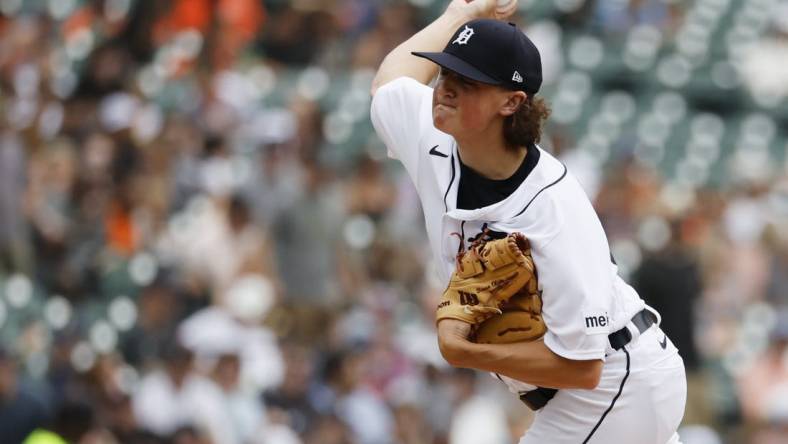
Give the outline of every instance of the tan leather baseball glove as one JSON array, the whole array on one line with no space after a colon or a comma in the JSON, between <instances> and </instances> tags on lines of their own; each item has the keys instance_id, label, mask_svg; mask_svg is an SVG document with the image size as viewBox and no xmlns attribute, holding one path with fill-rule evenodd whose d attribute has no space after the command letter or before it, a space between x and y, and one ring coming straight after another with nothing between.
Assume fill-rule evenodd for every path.
<instances>
[{"instance_id":1,"label":"tan leather baseball glove","mask_svg":"<svg viewBox=\"0 0 788 444\"><path fill-rule=\"evenodd\" d=\"M547 329L541 314L542 303L540 294L535 288L525 288L519 293L512 297L502 308L502 314L493 316L480 324L474 329L471 338L474 342L498 344L531 341L541 338L546 333Z\"/></svg>"},{"instance_id":2,"label":"tan leather baseball glove","mask_svg":"<svg viewBox=\"0 0 788 444\"><path fill-rule=\"evenodd\" d=\"M530 253L530 244L522 233L512 233L501 239L489 240L484 234L465 251L461 251L457 256L457 266L443 295L436 312L436 322L448 318L455 319L477 325L496 315L501 315L504 307L513 296L529 286L529 282L534 281L531 287L535 288L535 269Z\"/></svg>"}]
</instances>

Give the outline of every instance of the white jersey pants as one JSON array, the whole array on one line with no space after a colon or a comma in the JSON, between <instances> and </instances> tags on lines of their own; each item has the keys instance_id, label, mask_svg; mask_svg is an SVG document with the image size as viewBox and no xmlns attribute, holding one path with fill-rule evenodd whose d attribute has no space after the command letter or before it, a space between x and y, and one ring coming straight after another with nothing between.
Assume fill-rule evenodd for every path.
<instances>
[{"instance_id":1,"label":"white jersey pants","mask_svg":"<svg viewBox=\"0 0 788 444\"><path fill-rule=\"evenodd\" d=\"M683 362L675 346L655 324L627 346L607 356L599 385L595 390L566 389L558 391L554 398L543 408L537 412L533 424L521 439L520 444L681 444L676 432L684 413L686 398L686 377Z\"/></svg>"}]
</instances>

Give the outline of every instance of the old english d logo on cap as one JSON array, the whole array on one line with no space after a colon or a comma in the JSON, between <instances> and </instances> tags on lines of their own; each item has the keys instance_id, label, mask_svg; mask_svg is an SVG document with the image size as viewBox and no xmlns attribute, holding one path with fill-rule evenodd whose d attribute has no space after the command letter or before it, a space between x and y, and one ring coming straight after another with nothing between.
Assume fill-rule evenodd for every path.
<instances>
[{"instance_id":1,"label":"old english d logo on cap","mask_svg":"<svg viewBox=\"0 0 788 444\"><path fill-rule=\"evenodd\" d=\"M464 29L459 35L452 43L454 44L458 44L462 45L467 44L469 40L474 33L474 30L466 25L465 25Z\"/></svg>"}]
</instances>

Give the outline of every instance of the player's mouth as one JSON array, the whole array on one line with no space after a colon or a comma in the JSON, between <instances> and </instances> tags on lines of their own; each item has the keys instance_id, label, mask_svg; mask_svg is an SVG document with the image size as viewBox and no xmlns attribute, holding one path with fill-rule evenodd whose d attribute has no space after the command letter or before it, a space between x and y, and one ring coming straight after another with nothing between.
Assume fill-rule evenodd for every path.
<instances>
[{"instance_id":1,"label":"player's mouth","mask_svg":"<svg viewBox=\"0 0 788 444\"><path fill-rule=\"evenodd\" d=\"M434 106L435 109L454 110L457 108L454 106L443 103L436 103Z\"/></svg>"}]
</instances>

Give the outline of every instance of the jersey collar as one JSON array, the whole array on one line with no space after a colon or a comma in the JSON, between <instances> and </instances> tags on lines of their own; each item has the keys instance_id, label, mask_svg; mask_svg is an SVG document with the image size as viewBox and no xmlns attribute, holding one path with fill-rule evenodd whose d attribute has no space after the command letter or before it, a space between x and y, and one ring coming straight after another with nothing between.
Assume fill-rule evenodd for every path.
<instances>
[{"instance_id":1,"label":"jersey collar","mask_svg":"<svg viewBox=\"0 0 788 444\"><path fill-rule=\"evenodd\" d=\"M566 174L566 167L556 159L537 145L534 146L540 151L538 163L516 190L506 198L488 206L472 210L458 209L456 205L460 171L459 159L456 142L452 149L452 159L455 176L451 183L445 200L448 216L457 220L474 221L487 221L491 222L502 221L519 216L523 211L536 197L542 191L563 179Z\"/></svg>"}]
</instances>

